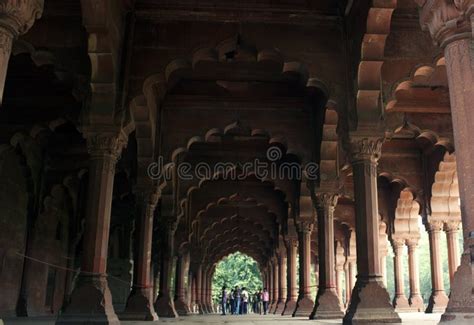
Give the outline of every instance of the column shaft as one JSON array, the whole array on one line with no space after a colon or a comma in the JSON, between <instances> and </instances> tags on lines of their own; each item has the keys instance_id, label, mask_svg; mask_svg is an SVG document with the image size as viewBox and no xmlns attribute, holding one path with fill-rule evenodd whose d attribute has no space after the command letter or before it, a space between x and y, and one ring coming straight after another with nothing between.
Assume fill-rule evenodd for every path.
<instances>
[{"instance_id":1,"label":"column shaft","mask_svg":"<svg viewBox=\"0 0 474 325\"><path fill-rule=\"evenodd\" d=\"M280 253L279 258L279 290L278 301L277 306L274 313L277 314L281 314L283 311L285 306L285 302L287 297L287 259L286 254Z\"/></svg>"},{"instance_id":2,"label":"column shaft","mask_svg":"<svg viewBox=\"0 0 474 325\"><path fill-rule=\"evenodd\" d=\"M337 282L335 270L335 262L334 215L334 210L337 203L337 196L330 194L322 194L318 196L317 208L318 230L318 248L319 270L319 287L314 307L310 317L312 319L336 319L344 316L340 299L337 290Z\"/></svg>"},{"instance_id":3,"label":"column shaft","mask_svg":"<svg viewBox=\"0 0 474 325\"><path fill-rule=\"evenodd\" d=\"M472 2L464 1L459 5L470 6L469 8L463 8L465 21L470 22L470 33L465 33L461 39L454 38L444 49L449 86L450 100L456 152L457 171L461 204L463 236L464 240L464 248L461 263L454 276L451 287L450 298L446 311L442 318L442 321L460 322L467 317L471 319L474 317L474 297L472 293L474 289L474 189L472 185L474 181L474 173L472 168L474 164L474 152L471 141L472 127L474 120L474 113L472 107L474 95L474 48L473 44L474 26L474 6Z\"/></svg>"},{"instance_id":4,"label":"column shaft","mask_svg":"<svg viewBox=\"0 0 474 325\"><path fill-rule=\"evenodd\" d=\"M405 295L404 282L404 275L403 256L404 240L398 241L393 241L394 261L394 267L395 289L395 294L393 304L397 311L409 311L409 305L408 300Z\"/></svg>"},{"instance_id":5,"label":"column shaft","mask_svg":"<svg viewBox=\"0 0 474 325\"><path fill-rule=\"evenodd\" d=\"M111 295L108 285L106 276L108 243L115 169L118 156L127 140L122 133L86 133L90 155L89 170L89 177L87 209L84 233L82 267L76 286L72 294L70 303L58 319L57 324L74 323L85 317L92 323L96 322L119 323L113 308Z\"/></svg>"},{"instance_id":6,"label":"column shaft","mask_svg":"<svg viewBox=\"0 0 474 325\"><path fill-rule=\"evenodd\" d=\"M411 309L417 312L422 312L424 309L424 305L420 290L419 269L418 257L417 252L417 240L415 241L409 241L408 244L409 269L410 285L410 296L409 301Z\"/></svg>"},{"instance_id":7,"label":"column shaft","mask_svg":"<svg viewBox=\"0 0 474 325\"><path fill-rule=\"evenodd\" d=\"M300 269L299 290L299 296L295 310L293 313L293 317L302 317L310 315L314 306L314 302L311 296L311 234L313 227L312 223L303 222L299 224L300 249L299 262Z\"/></svg>"},{"instance_id":8,"label":"column shaft","mask_svg":"<svg viewBox=\"0 0 474 325\"><path fill-rule=\"evenodd\" d=\"M358 273L355 287L352 294L350 305L344 318L344 324L360 324L373 322L388 323L398 323L402 321L391 305L389 295L382 281L379 252L379 217L377 191L377 161L381 153L382 139L363 136L353 138L351 145L351 155L353 172L356 215L356 230L357 264Z\"/></svg>"},{"instance_id":9,"label":"column shaft","mask_svg":"<svg viewBox=\"0 0 474 325\"><path fill-rule=\"evenodd\" d=\"M287 262L287 298L284 309L281 315L291 315L296 307L297 298L298 298L297 288L296 269L297 269L296 264L297 258L298 242L296 238L291 238L287 240L287 255L288 253Z\"/></svg>"},{"instance_id":10,"label":"column shaft","mask_svg":"<svg viewBox=\"0 0 474 325\"><path fill-rule=\"evenodd\" d=\"M123 314L121 314L120 319L127 320L139 320L156 321L158 318L153 306L153 287L151 281L151 258L152 238L154 210L158 197L145 192L136 195L138 210L137 230L139 234L138 239L138 245L136 264L137 274L134 275L134 287L129 296L125 310Z\"/></svg>"},{"instance_id":11,"label":"column shaft","mask_svg":"<svg viewBox=\"0 0 474 325\"><path fill-rule=\"evenodd\" d=\"M432 222L428 226L430 250L432 289L432 293L430 297L428 306L426 310L427 313L439 312L443 312L446 307L448 302L448 298L445 293L443 280L442 275L442 263L440 255L440 235L442 227L442 223L438 222Z\"/></svg>"}]
</instances>

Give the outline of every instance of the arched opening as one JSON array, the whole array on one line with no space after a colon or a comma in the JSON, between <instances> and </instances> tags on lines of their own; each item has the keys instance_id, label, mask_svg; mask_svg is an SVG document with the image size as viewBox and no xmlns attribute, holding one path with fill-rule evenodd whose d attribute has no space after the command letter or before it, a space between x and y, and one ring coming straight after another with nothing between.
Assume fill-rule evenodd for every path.
<instances>
[{"instance_id":1,"label":"arched opening","mask_svg":"<svg viewBox=\"0 0 474 325\"><path fill-rule=\"evenodd\" d=\"M215 305L221 304L222 294L222 290L225 286L228 298L226 302L227 306L226 305L227 310L231 310L230 304L232 299L231 295L236 296L235 289L243 290L245 288L248 293L248 313L257 311L253 308L253 304L255 301L255 297L264 287L262 279L262 275L258 263L251 257L237 250L237 252L230 254L219 261L216 265L215 270L212 276L212 298ZM217 310L221 311L220 306Z\"/></svg>"}]
</instances>

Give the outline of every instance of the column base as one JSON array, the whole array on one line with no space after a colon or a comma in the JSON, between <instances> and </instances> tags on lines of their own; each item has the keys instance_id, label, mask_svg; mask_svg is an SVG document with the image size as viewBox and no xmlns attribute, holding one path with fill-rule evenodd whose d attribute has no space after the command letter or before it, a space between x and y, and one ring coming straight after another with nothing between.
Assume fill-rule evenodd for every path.
<instances>
[{"instance_id":1,"label":"column base","mask_svg":"<svg viewBox=\"0 0 474 325\"><path fill-rule=\"evenodd\" d=\"M409 301L410 305L410 311L415 312L423 312L425 309L424 303L422 298L421 295L416 295L411 297L410 297Z\"/></svg>"},{"instance_id":2,"label":"column base","mask_svg":"<svg viewBox=\"0 0 474 325\"><path fill-rule=\"evenodd\" d=\"M269 314L273 314L275 313L278 306L278 302L279 301L275 302L272 304L270 309L269 310Z\"/></svg>"},{"instance_id":3,"label":"column base","mask_svg":"<svg viewBox=\"0 0 474 325\"><path fill-rule=\"evenodd\" d=\"M399 296L395 296L393 300L393 307L394 307L396 312L410 312L411 310L409 302L405 295L401 295Z\"/></svg>"},{"instance_id":4,"label":"column base","mask_svg":"<svg viewBox=\"0 0 474 325\"><path fill-rule=\"evenodd\" d=\"M425 313L441 313L445 312L445 310L448 304L449 299L446 295L444 291L434 291L431 296L430 296L428 305L425 311Z\"/></svg>"},{"instance_id":5,"label":"column base","mask_svg":"<svg viewBox=\"0 0 474 325\"><path fill-rule=\"evenodd\" d=\"M388 293L382 282L377 279L365 279L363 280L359 277L353 290L349 307L343 320L343 324L369 324L392 323L401 323L401 319L394 309L390 302L390 298Z\"/></svg>"},{"instance_id":6,"label":"column base","mask_svg":"<svg viewBox=\"0 0 474 325\"><path fill-rule=\"evenodd\" d=\"M337 293L335 289L325 289L320 287L316 298L316 302L313 310L309 318L317 320L318 319L341 319L345 316Z\"/></svg>"},{"instance_id":7,"label":"column base","mask_svg":"<svg viewBox=\"0 0 474 325\"><path fill-rule=\"evenodd\" d=\"M299 300L298 301L295 309L292 315L294 317L309 317L313 310L314 306L314 301L308 297L305 296Z\"/></svg>"},{"instance_id":8,"label":"column base","mask_svg":"<svg viewBox=\"0 0 474 325\"><path fill-rule=\"evenodd\" d=\"M56 324L120 324L119 320L114 310L112 303L112 297L108 285L106 275L87 275L82 273L78 276L76 287L72 293L70 303L64 309L57 319Z\"/></svg>"},{"instance_id":9,"label":"column base","mask_svg":"<svg viewBox=\"0 0 474 325\"><path fill-rule=\"evenodd\" d=\"M277 303L274 313L275 314L281 315L283 312L285 308L285 301L281 300Z\"/></svg>"},{"instance_id":10,"label":"column base","mask_svg":"<svg viewBox=\"0 0 474 325\"><path fill-rule=\"evenodd\" d=\"M198 314L202 315L207 314L204 308L204 305L199 303L197 305L198 310Z\"/></svg>"},{"instance_id":11,"label":"column base","mask_svg":"<svg viewBox=\"0 0 474 325\"><path fill-rule=\"evenodd\" d=\"M284 308L281 315L292 315L296 307L297 302L295 301L297 300L287 300L285 304Z\"/></svg>"},{"instance_id":12,"label":"column base","mask_svg":"<svg viewBox=\"0 0 474 325\"><path fill-rule=\"evenodd\" d=\"M168 295L164 295L160 297L159 296L155 303L155 310L159 317L170 318L177 318L178 316L174 307L174 303L172 299Z\"/></svg>"},{"instance_id":13,"label":"column base","mask_svg":"<svg viewBox=\"0 0 474 325\"><path fill-rule=\"evenodd\" d=\"M468 321L472 324L474 321L474 298L473 294L474 276L474 261L471 261L471 257L468 252L467 254L462 254L461 263L454 275L454 277L448 304L445 312L441 318L441 323L463 324ZM472 258L474 259L473 251Z\"/></svg>"},{"instance_id":14,"label":"column base","mask_svg":"<svg viewBox=\"0 0 474 325\"><path fill-rule=\"evenodd\" d=\"M187 304L179 298L177 299L175 299L174 304L175 310L179 316L188 316L191 312Z\"/></svg>"},{"instance_id":15,"label":"column base","mask_svg":"<svg viewBox=\"0 0 474 325\"><path fill-rule=\"evenodd\" d=\"M119 320L130 320L153 321L157 321L158 317L156 313L151 299L152 293L152 288L147 288L145 289L134 289L131 293L127 300L126 306L124 312L119 315Z\"/></svg>"}]
</instances>

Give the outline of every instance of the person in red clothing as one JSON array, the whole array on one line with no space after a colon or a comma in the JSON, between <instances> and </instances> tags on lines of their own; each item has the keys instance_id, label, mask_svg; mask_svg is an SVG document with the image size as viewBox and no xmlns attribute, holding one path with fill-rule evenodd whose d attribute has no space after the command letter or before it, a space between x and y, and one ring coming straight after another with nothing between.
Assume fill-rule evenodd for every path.
<instances>
[{"instance_id":1,"label":"person in red clothing","mask_svg":"<svg viewBox=\"0 0 474 325\"><path fill-rule=\"evenodd\" d=\"M265 314L266 316L269 303L269 293L267 289L268 288L264 288L262 296L263 306L264 316Z\"/></svg>"}]
</instances>

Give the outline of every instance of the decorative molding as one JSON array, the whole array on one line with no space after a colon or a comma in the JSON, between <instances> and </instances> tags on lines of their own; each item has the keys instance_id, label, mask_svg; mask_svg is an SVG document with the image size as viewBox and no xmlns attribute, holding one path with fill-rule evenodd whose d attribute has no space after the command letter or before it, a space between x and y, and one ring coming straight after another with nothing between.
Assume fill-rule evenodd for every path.
<instances>
[{"instance_id":1,"label":"decorative molding","mask_svg":"<svg viewBox=\"0 0 474 325\"><path fill-rule=\"evenodd\" d=\"M474 11L474 0L415 0L421 8L420 13L420 21L422 28L429 31L435 43L443 48L449 43L456 40L467 38L472 38L471 16Z\"/></svg>"}]
</instances>

